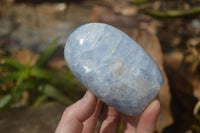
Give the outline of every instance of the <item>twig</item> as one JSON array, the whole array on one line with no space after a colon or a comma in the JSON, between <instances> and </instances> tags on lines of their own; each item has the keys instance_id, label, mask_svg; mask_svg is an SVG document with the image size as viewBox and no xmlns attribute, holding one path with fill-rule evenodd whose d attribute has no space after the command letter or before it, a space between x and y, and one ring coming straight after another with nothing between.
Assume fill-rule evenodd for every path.
<instances>
[{"instance_id":1,"label":"twig","mask_svg":"<svg viewBox=\"0 0 200 133\"><path fill-rule=\"evenodd\" d=\"M134 0L130 2L130 4L137 5L139 5L151 2L154 0Z\"/></svg>"},{"instance_id":2,"label":"twig","mask_svg":"<svg viewBox=\"0 0 200 133\"><path fill-rule=\"evenodd\" d=\"M199 15L200 13L200 6L195 6L197 7L193 7L187 10L182 9L166 10L162 11L158 10L149 10L144 13L152 17L159 19L172 19L181 18L189 16Z\"/></svg>"}]
</instances>

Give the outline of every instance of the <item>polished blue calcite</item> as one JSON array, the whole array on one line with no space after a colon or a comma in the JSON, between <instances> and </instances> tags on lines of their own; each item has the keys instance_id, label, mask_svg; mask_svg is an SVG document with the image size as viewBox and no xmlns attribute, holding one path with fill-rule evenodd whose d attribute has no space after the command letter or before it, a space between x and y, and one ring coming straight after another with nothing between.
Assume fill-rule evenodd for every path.
<instances>
[{"instance_id":1,"label":"polished blue calcite","mask_svg":"<svg viewBox=\"0 0 200 133\"><path fill-rule=\"evenodd\" d=\"M129 115L134 115L139 113L143 111L146 106L151 102L160 89L164 82L164 79L162 73L156 64L146 51L131 38L127 35L121 31L109 25L101 23L90 23L82 26L77 29L71 34L66 43L64 53L65 59L70 69L77 79L88 89L95 95L103 101L109 105L115 108L119 111Z\"/></svg>"}]
</instances>

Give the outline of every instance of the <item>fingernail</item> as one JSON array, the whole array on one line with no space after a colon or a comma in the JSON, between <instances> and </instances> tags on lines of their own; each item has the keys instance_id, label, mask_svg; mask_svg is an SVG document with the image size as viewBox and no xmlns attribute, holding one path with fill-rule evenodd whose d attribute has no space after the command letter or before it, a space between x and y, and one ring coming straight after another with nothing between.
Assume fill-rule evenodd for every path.
<instances>
[{"instance_id":1,"label":"fingernail","mask_svg":"<svg viewBox=\"0 0 200 133\"><path fill-rule=\"evenodd\" d=\"M157 108L155 109L160 108L160 103L156 98L151 104L150 108L153 109L154 109Z\"/></svg>"},{"instance_id":2,"label":"fingernail","mask_svg":"<svg viewBox=\"0 0 200 133\"><path fill-rule=\"evenodd\" d=\"M83 97L82 100L83 98L83 102L86 102L88 99L88 90Z\"/></svg>"},{"instance_id":3,"label":"fingernail","mask_svg":"<svg viewBox=\"0 0 200 133\"><path fill-rule=\"evenodd\" d=\"M156 99L155 99L152 104L154 104L151 106L159 106L160 104L160 102Z\"/></svg>"}]
</instances>

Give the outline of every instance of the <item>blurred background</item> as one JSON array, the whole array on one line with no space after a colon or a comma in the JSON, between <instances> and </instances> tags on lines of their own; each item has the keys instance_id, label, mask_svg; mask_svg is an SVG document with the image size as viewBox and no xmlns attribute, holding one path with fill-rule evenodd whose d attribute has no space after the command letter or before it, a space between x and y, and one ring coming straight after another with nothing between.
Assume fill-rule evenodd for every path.
<instances>
[{"instance_id":1,"label":"blurred background","mask_svg":"<svg viewBox=\"0 0 200 133\"><path fill-rule=\"evenodd\" d=\"M156 133L200 133L200 0L0 0L0 132L9 133L34 133L38 132L47 133L54 132L60 118L66 106L70 105L80 98L86 90L73 76L67 67L65 62L63 53L65 43L70 33L78 27L83 24L91 22L100 22L112 25L122 30L134 39L149 53L159 66L165 75L165 83L157 96L161 103L161 110L156 129Z\"/></svg>"}]
</instances>

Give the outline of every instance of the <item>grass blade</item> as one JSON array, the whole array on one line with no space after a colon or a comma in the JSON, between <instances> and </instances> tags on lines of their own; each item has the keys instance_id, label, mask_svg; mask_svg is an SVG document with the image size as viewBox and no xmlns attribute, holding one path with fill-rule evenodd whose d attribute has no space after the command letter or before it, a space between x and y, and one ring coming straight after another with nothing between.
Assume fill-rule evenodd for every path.
<instances>
[{"instance_id":1,"label":"grass blade","mask_svg":"<svg viewBox=\"0 0 200 133\"><path fill-rule=\"evenodd\" d=\"M41 104L48 99L48 96L44 94L38 97L36 97L38 98L34 101L33 106L37 106Z\"/></svg>"},{"instance_id":2,"label":"grass blade","mask_svg":"<svg viewBox=\"0 0 200 133\"><path fill-rule=\"evenodd\" d=\"M3 76L2 75L0 81L5 81L12 80L16 80L21 76L19 75L23 75L21 74L25 72L22 71L17 71L9 73L7 75Z\"/></svg>"},{"instance_id":3,"label":"grass blade","mask_svg":"<svg viewBox=\"0 0 200 133\"><path fill-rule=\"evenodd\" d=\"M36 67L32 68L32 69L30 73L32 77L33 76L39 78L48 80L53 84L59 85L63 85L64 87L69 88L67 89L73 88L77 85L78 85L77 83L72 81L68 81L62 77L57 76L57 75L52 73L48 71L46 71L42 69ZM74 88L73 90L75 90Z\"/></svg>"},{"instance_id":4,"label":"grass blade","mask_svg":"<svg viewBox=\"0 0 200 133\"><path fill-rule=\"evenodd\" d=\"M26 66L22 64L18 61L14 59L10 58L4 58L0 60L0 63L4 65L8 65L17 69L22 70L26 68Z\"/></svg>"},{"instance_id":5,"label":"grass blade","mask_svg":"<svg viewBox=\"0 0 200 133\"><path fill-rule=\"evenodd\" d=\"M8 105L9 105L10 101L11 103L12 97L9 93L8 95L5 95L0 101L0 109L2 109Z\"/></svg>"},{"instance_id":6,"label":"grass blade","mask_svg":"<svg viewBox=\"0 0 200 133\"><path fill-rule=\"evenodd\" d=\"M40 87L39 90L41 91L46 95L56 100L65 104L69 105L73 103L74 102L67 97L61 92L57 90L57 89L52 86L47 84L47 85L44 86L44 88Z\"/></svg>"},{"instance_id":7,"label":"grass blade","mask_svg":"<svg viewBox=\"0 0 200 133\"><path fill-rule=\"evenodd\" d=\"M37 61L35 65L35 66L40 67L44 66L47 62L48 60L54 52L56 50L55 47L56 44L58 40L58 38L55 39L51 42L53 43L50 43L48 47L40 57Z\"/></svg>"}]
</instances>

